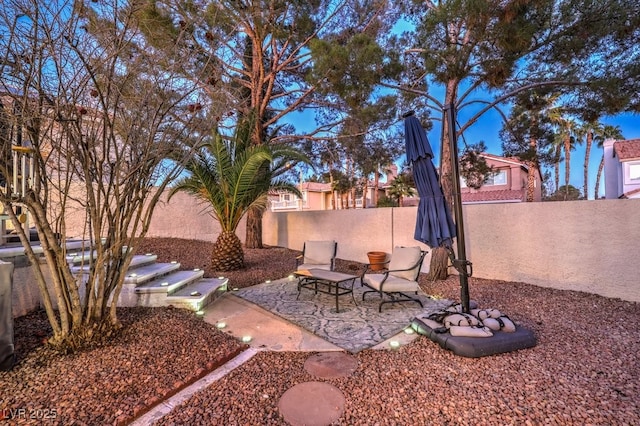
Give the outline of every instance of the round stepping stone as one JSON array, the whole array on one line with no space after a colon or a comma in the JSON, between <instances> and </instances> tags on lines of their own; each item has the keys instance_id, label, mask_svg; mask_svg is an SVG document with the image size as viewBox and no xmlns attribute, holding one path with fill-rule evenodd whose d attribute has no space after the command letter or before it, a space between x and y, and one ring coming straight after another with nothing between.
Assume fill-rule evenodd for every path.
<instances>
[{"instance_id":1,"label":"round stepping stone","mask_svg":"<svg viewBox=\"0 0 640 426\"><path fill-rule=\"evenodd\" d=\"M305 361L304 368L308 373L317 377L325 378L348 377L357 369L358 365L357 359L351 355L344 352L321 352L311 356Z\"/></svg>"},{"instance_id":2,"label":"round stepping stone","mask_svg":"<svg viewBox=\"0 0 640 426\"><path fill-rule=\"evenodd\" d=\"M293 426L321 426L330 425L341 417L344 413L345 400L344 396L340 390L331 384L319 382L305 382L294 386L285 392L281 397L278 403L278 408L287 423Z\"/></svg>"}]
</instances>

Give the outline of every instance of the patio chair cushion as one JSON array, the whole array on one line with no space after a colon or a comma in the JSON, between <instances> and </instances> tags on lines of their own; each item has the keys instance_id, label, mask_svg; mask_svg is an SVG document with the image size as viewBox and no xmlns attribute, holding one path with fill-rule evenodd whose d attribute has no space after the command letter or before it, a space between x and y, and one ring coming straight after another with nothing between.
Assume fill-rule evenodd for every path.
<instances>
[{"instance_id":1,"label":"patio chair cushion","mask_svg":"<svg viewBox=\"0 0 640 426\"><path fill-rule=\"evenodd\" d=\"M326 264L330 265L335 254L335 241L305 241L304 258L304 264L321 265Z\"/></svg>"},{"instance_id":2,"label":"patio chair cushion","mask_svg":"<svg viewBox=\"0 0 640 426\"><path fill-rule=\"evenodd\" d=\"M303 270L316 269L331 270L331 263L321 264L309 263L305 263L298 266L297 265L297 270L299 271Z\"/></svg>"},{"instance_id":3,"label":"patio chair cushion","mask_svg":"<svg viewBox=\"0 0 640 426\"><path fill-rule=\"evenodd\" d=\"M363 283L376 290L380 291L381 283L384 281L382 288L384 292L405 292L418 291L419 287L417 282L389 274L388 278L384 280L386 274L365 274L363 278Z\"/></svg>"},{"instance_id":4,"label":"patio chair cushion","mask_svg":"<svg viewBox=\"0 0 640 426\"><path fill-rule=\"evenodd\" d=\"M418 265L421 255L421 249L417 246L412 247L394 247L388 269L391 271L398 270L403 270L405 271L390 272L388 275L412 281L416 279ZM407 269L413 266L415 266L415 268L408 270Z\"/></svg>"}]
</instances>

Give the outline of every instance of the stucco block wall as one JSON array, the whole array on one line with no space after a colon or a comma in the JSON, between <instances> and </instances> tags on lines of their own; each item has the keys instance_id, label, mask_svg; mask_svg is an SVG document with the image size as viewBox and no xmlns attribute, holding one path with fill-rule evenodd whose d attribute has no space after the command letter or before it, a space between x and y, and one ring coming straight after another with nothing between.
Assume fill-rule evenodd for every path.
<instances>
[{"instance_id":1,"label":"stucco block wall","mask_svg":"<svg viewBox=\"0 0 640 426\"><path fill-rule=\"evenodd\" d=\"M41 306L41 296L37 281L32 268L23 256L19 258L6 258L5 261L14 262L12 301L12 313L14 317L22 316L35 309ZM46 266L43 270L46 282L51 283L51 274Z\"/></svg>"},{"instance_id":2,"label":"stucco block wall","mask_svg":"<svg viewBox=\"0 0 640 426\"><path fill-rule=\"evenodd\" d=\"M640 301L640 281L637 276L637 269L640 263L640 200L601 200L593 201L467 205L463 207L467 259L473 262L474 277L521 282L552 288L576 290L632 301ZM331 238L339 241L338 258L366 262L366 252L372 250L390 251L394 245L422 245L413 240L416 212L416 207L313 212L313 217L306 213L268 213L265 217L264 243L301 250L303 239ZM423 266L423 271L428 271L428 258Z\"/></svg>"},{"instance_id":3,"label":"stucco block wall","mask_svg":"<svg viewBox=\"0 0 640 426\"><path fill-rule=\"evenodd\" d=\"M263 218L263 243L270 245L286 247L301 251L305 240L333 240L338 241L338 249L337 256L341 258L363 262L367 261L366 251L377 250L387 252L391 250L391 242L393 209L369 209L357 210L359 214L354 215L355 210L342 210L274 213L268 212Z\"/></svg>"},{"instance_id":4,"label":"stucco block wall","mask_svg":"<svg viewBox=\"0 0 640 426\"><path fill-rule=\"evenodd\" d=\"M220 225L214 218L210 207L200 202L190 195L179 191L168 203L163 195L154 212L147 236L174 238L193 239L212 242L217 239L221 231ZM235 232L243 243L245 241L246 231L246 220L243 219Z\"/></svg>"},{"instance_id":5,"label":"stucco block wall","mask_svg":"<svg viewBox=\"0 0 640 426\"><path fill-rule=\"evenodd\" d=\"M172 197L170 201L167 201L166 193L162 195L154 211L147 235L157 237L192 239L214 242L222 231L219 223L212 217L212 209L189 194L179 192ZM67 237L83 239L87 237L88 228L86 219L85 208L69 200L65 217L67 228ZM245 241L246 227L246 220L242 219L237 229L236 233L243 243ZM77 198L82 199L83 189L75 186L72 191Z\"/></svg>"},{"instance_id":6,"label":"stucco block wall","mask_svg":"<svg viewBox=\"0 0 640 426\"><path fill-rule=\"evenodd\" d=\"M464 206L467 255L474 263L474 275L478 277L525 282L546 287L583 291L627 300L640 301L640 287L636 272L640 262L640 203L635 200L602 200L591 202L581 201L550 203L482 205Z\"/></svg>"},{"instance_id":7,"label":"stucco block wall","mask_svg":"<svg viewBox=\"0 0 640 426\"><path fill-rule=\"evenodd\" d=\"M640 199L622 200L609 200L531 203L477 204L463 206L467 258L472 262L475 277L528 283L545 287L583 291L631 301L640 301L640 281L637 277L637 270L640 264ZM395 245L428 247L413 239L417 207L295 212L266 212L263 221L263 242L269 245L301 250L305 240L338 240L338 258L367 263L366 252L374 250L390 253ZM188 194L179 194L168 204L163 204L156 210L148 236L189 238L213 242L219 233L219 226ZM236 233L241 240L245 239L244 220ZM430 252L423 265L423 273L429 270Z\"/></svg>"}]
</instances>

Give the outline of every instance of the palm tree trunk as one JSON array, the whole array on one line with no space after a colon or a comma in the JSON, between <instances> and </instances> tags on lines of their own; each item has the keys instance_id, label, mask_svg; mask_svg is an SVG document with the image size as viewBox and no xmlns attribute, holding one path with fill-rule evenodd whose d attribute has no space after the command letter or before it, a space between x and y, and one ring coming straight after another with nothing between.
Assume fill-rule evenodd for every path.
<instances>
[{"instance_id":1,"label":"palm tree trunk","mask_svg":"<svg viewBox=\"0 0 640 426\"><path fill-rule=\"evenodd\" d=\"M585 156L584 165L584 177L583 190L583 194L586 200L588 197L588 175L589 175L588 171L590 158L590 154L593 138L593 131L589 130L587 133L586 138Z\"/></svg>"},{"instance_id":2,"label":"palm tree trunk","mask_svg":"<svg viewBox=\"0 0 640 426\"><path fill-rule=\"evenodd\" d=\"M604 155L603 155L600 161L596 177L594 195L594 199L598 199L599 197L599 189L601 177L604 165Z\"/></svg>"},{"instance_id":3,"label":"palm tree trunk","mask_svg":"<svg viewBox=\"0 0 640 426\"><path fill-rule=\"evenodd\" d=\"M561 146L557 144L555 152L554 169L554 180L555 185L554 192L558 191L559 187L560 164L561 150Z\"/></svg>"},{"instance_id":4,"label":"palm tree trunk","mask_svg":"<svg viewBox=\"0 0 640 426\"><path fill-rule=\"evenodd\" d=\"M333 209L334 210L338 209L337 208L337 196L336 191L334 188L334 182L332 170L331 165L329 168L329 172L330 188L332 189Z\"/></svg>"},{"instance_id":5,"label":"palm tree trunk","mask_svg":"<svg viewBox=\"0 0 640 426\"><path fill-rule=\"evenodd\" d=\"M248 248L256 248L261 249L263 248L262 235L262 225L263 209L251 209L247 211L246 221L246 225L245 246Z\"/></svg>"},{"instance_id":6,"label":"palm tree trunk","mask_svg":"<svg viewBox=\"0 0 640 426\"><path fill-rule=\"evenodd\" d=\"M240 240L234 232L227 231L223 231L219 236L214 244L212 256L212 268L217 271L230 271L244 268L244 255L242 245Z\"/></svg>"},{"instance_id":7,"label":"palm tree trunk","mask_svg":"<svg viewBox=\"0 0 640 426\"><path fill-rule=\"evenodd\" d=\"M569 194L570 168L570 161L571 153L570 155L571 147L571 136L567 135L564 140L565 162L565 194L564 201L568 200Z\"/></svg>"},{"instance_id":8,"label":"palm tree trunk","mask_svg":"<svg viewBox=\"0 0 640 426\"><path fill-rule=\"evenodd\" d=\"M378 172L379 168L380 170L379 164L375 171L374 176L374 190L372 196L372 201L373 207L377 207L378 199L379 176Z\"/></svg>"}]
</instances>

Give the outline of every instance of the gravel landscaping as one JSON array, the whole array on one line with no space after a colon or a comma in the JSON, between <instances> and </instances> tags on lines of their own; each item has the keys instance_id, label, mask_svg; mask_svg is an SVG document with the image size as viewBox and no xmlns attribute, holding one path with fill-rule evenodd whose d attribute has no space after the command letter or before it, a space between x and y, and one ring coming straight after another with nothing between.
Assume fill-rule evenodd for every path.
<instances>
[{"instance_id":1,"label":"gravel landscaping","mask_svg":"<svg viewBox=\"0 0 640 426\"><path fill-rule=\"evenodd\" d=\"M338 424L348 425L519 425L523 424L594 425L640 425L640 304L583 293L542 288L527 284L470 278L470 296L484 308L496 308L535 333L538 343L534 348L482 358L463 358L443 349L425 337L395 351L366 350L355 355L359 366L350 377L317 378L302 368L310 353L262 352L209 387L196 394L158 423L165 425L286 425L278 409L279 396L297 384L310 381L328 382L338 388L346 397L345 411ZM42 311L15 319L15 340L19 363L11 372L0 372L0 420L0 424L49 424L70 425L125 424L246 348L243 344L187 311L168 308L119 309L119 317L126 328L109 343L72 355L60 355L41 344L51 330ZM295 265L296 251L272 247L261 250L245 250L246 270L224 273L237 288L287 276ZM139 252L156 252L160 261L178 260L185 269L198 268L205 270L205 276L221 275L210 268L211 243L173 239L145 239ZM459 279L453 276L444 281L430 282L422 275L421 284L426 293L453 299L459 299ZM359 264L337 260L337 269L354 273Z\"/></svg>"}]
</instances>

